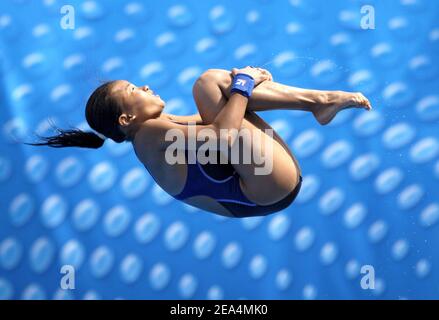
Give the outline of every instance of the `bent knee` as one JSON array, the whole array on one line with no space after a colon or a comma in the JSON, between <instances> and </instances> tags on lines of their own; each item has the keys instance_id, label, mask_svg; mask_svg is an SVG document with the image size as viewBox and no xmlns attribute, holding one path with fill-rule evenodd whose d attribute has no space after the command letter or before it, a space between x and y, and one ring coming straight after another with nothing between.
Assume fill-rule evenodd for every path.
<instances>
[{"instance_id":1,"label":"bent knee","mask_svg":"<svg viewBox=\"0 0 439 320\"><path fill-rule=\"evenodd\" d=\"M194 95L198 93L199 90L203 90L206 86L210 86L213 84L220 86L222 88L226 87L230 84L232 79L231 72L227 70L223 69L208 69L202 73L197 79L194 84L192 90Z\"/></svg>"},{"instance_id":2,"label":"bent knee","mask_svg":"<svg viewBox=\"0 0 439 320\"><path fill-rule=\"evenodd\" d=\"M203 79L205 78L210 80L219 79L226 77L230 77L231 73L230 71L223 69L210 68L203 72L199 77L199 78Z\"/></svg>"}]
</instances>

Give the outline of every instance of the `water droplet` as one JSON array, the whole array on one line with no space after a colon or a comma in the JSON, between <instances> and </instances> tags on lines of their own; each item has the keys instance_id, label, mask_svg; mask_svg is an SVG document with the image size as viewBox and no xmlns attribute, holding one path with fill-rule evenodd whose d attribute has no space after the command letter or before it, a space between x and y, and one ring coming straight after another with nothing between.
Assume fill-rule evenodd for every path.
<instances>
[{"instance_id":1,"label":"water droplet","mask_svg":"<svg viewBox=\"0 0 439 320\"><path fill-rule=\"evenodd\" d=\"M340 80L341 74L340 70L334 62L330 60L321 60L314 64L311 68L311 75L314 81L320 85L331 85L335 83Z\"/></svg>"},{"instance_id":2,"label":"water droplet","mask_svg":"<svg viewBox=\"0 0 439 320\"><path fill-rule=\"evenodd\" d=\"M161 62L157 61L153 61L141 67L139 74L142 82L147 83L150 87L159 88L167 84L170 77L169 73L165 66Z\"/></svg>"},{"instance_id":3,"label":"water droplet","mask_svg":"<svg viewBox=\"0 0 439 320\"><path fill-rule=\"evenodd\" d=\"M378 220L372 224L369 228L368 232L368 236L369 240L373 243L377 243L381 241L386 235L388 230L388 227L386 222L382 220Z\"/></svg>"},{"instance_id":4,"label":"water droplet","mask_svg":"<svg viewBox=\"0 0 439 320\"><path fill-rule=\"evenodd\" d=\"M161 223L159 219L155 214L151 213L146 213L138 219L135 225L134 230L135 236L138 242L144 244L151 242L155 238L159 232L161 227Z\"/></svg>"},{"instance_id":5,"label":"water droplet","mask_svg":"<svg viewBox=\"0 0 439 320\"><path fill-rule=\"evenodd\" d=\"M57 195L51 195L43 202L40 213L43 225L48 228L55 228L59 226L64 220L66 216L67 212L67 204L65 200L61 196Z\"/></svg>"},{"instance_id":6,"label":"water droplet","mask_svg":"<svg viewBox=\"0 0 439 320\"><path fill-rule=\"evenodd\" d=\"M188 299L192 297L194 294L198 285L197 279L191 274L185 273L180 279L178 286L180 294L184 299Z\"/></svg>"},{"instance_id":7,"label":"water droplet","mask_svg":"<svg viewBox=\"0 0 439 320\"><path fill-rule=\"evenodd\" d=\"M400 239L395 242L392 247L392 257L397 261L399 261L405 258L408 253L409 249L409 245L406 239Z\"/></svg>"},{"instance_id":8,"label":"water droplet","mask_svg":"<svg viewBox=\"0 0 439 320\"><path fill-rule=\"evenodd\" d=\"M286 269L280 269L276 275L275 283L277 288L280 290L285 290L289 288L292 280L292 276L290 272Z\"/></svg>"},{"instance_id":9,"label":"water droplet","mask_svg":"<svg viewBox=\"0 0 439 320\"><path fill-rule=\"evenodd\" d=\"M88 181L93 191L97 193L101 193L106 191L110 189L114 184L116 180L117 176L117 171L111 163L107 162L100 162L93 167L90 172L88 176Z\"/></svg>"},{"instance_id":10,"label":"water droplet","mask_svg":"<svg viewBox=\"0 0 439 320\"><path fill-rule=\"evenodd\" d=\"M149 183L147 176L143 168L134 168L130 170L122 177L121 186L122 191L125 197L132 199L138 197L144 193Z\"/></svg>"},{"instance_id":11,"label":"water droplet","mask_svg":"<svg viewBox=\"0 0 439 320\"><path fill-rule=\"evenodd\" d=\"M422 187L418 184L413 184L409 186L408 186L403 190L400 192L397 198L397 202L398 206L401 210L407 210L413 208L422 198L424 194L424 191Z\"/></svg>"},{"instance_id":12,"label":"water droplet","mask_svg":"<svg viewBox=\"0 0 439 320\"><path fill-rule=\"evenodd\" d=\"M348 279L355 279L360 273L360 265L357 260L351 259L353 260L349 260L345 268L345 273Z\"/></svg>"},{"instance_id":13,"label":"water droplet","mask_svg":"<svg viewBox=\"0 0 439 320\"><path fill-rule=\"evenodd\" d=\"M225 7L220 5L217 5L211 9L209 13L209 17L211 29L214 34L221 35L230 32L234 28L235 24L235 17L233 13L229 11L227 11Z\"/></svg>"},{"instance_id":14,"label":"water droplet","mask_svg":"<svg viewBox=\"0 0 439 320\"><path fill-rule=\"evenodd\" d=\"M404 107L410 104L414 97L414 91L408 87L406 83L400 82L395 82L390 84L385 87L382 94L387 106L394 108L399 108Z\"/></svg>"},{"instance_id":15,"label":"water droplet","mask_svg":"<svg viewBox=\"0 0 439 320\"><path fill-rule=\"evenodd\" d=\"M287 41L296 45L294 46L305 48L312 48L316 44L318 39L315 33L310 30L306 25L294 21L287 23L285 29L285 33L287 37Z\"/></svg>"},{"instance_id":16,"label":"water droplet","mask_svg":"<svg viewBox=\"0 0 439 320\"><path fill-rule=\"evenodd\" d=\"M314 300L317 296L317 290L315 286L310 284L308 284L304 286L303 291L303 298L306 300Z\"/></svg>"},{"instance_id":17,"label":"water droplet","mask_svg":"<svg viewBox=\"0 0 439 320\"><path fill-rule=\"evenodd\" d=\"M84 294L83 299L84 300L101 300L101 296L96 292L91 290L92 291L88 291Z\"/></svg>"},{"instance_id":18,"label":"water droplet","mask_svg":"<svg viewBox=\"0 0 439 320\"><path fill-rule=\"evenodd\" d=\"M309 227L303 227L296 233L294 241L295 245L295 246L297 250L302 252L307 250L311 247L314 242L315 234L313 230Z\"/></svg>"},{"instance_id":19,"label":"water droplet","mask_svg":"<svg viewBox=\"0 0 439 320\"><path fill-rule=\"evenodd\" d=\"M183 93L186 94L192 94L192 90L194 82L199 78L203 71L200 67L196 66L192 67L190 67L186 68L179 73L177 77L177 80Z\"/></svg>"},{"instance_id":20,"label":"water droplet","mask_svg":"<svg viewBox=\"0 0 439 320\"><path fill-rule=\"evenodd\" d=\"M12 285L8 280L4 278L0 278L0 300L9 300L13 298L14 290L14 289Z\"/></svg>"},{"instance_id":21,"label":"water droplet","mask_svg":"<svg viewBox=\"0 0 439 320\"><path fill-rule=\"evenodd\" d=\"M143 269L143 263L142 261L137 255L133 254L128 254L121 262L119 272L120 270L120 275L122 279L125 283L133 283L137 281Z\"/></svg>"},{"instance_id":22,"label":"water droplet","mask_svg":"<svg viewBox=\"0 0 439 320\"><path fill-rule=\"evenodd\" d=\"M84 168L81 162L77 158L73 157L67 157L60 162L56 169L55 174L58 182L60 186L65 187L70 187L78 183L82 177L84 172Z\"/></svg>"},{"instance_id":23,"label":"water droplet","mask_svg":"<svg viewBox=\"0 0 439 320\"><path fill-rule=\"evenodd\" d=\"M356 10L347 9L340 11L338 17L339 22L342 27L351 31L356 31L361 29L361 25L362 16L360 10Z\"/></svg>"},{"instance_id":24,"label":"water droplet","mask_svg":"<svg viewBox=\"0 0 439 320\"><path fill-rule=\"evenodd\" d=\"M173 201L174 198L172 197L159 186L160 185L154 184L152 188L152 195L154 200L156 204L160 206L164 206L168 204Z\"/></svg>"},{"instance_id":25,"label":"water droplet","mask_svg":"<svg viewBox=\"0 0 439 320\"><path fill-rule=\"evenodd\" d=\"M359 70L353 73L348 79L348 83L351 88L355 91L361 92L365 95L370 95L374 93L377 89L379 84L378 85L377 77L374 76L370 70L366 70L362 69L364 70Z\"/></svg>"},{"instance_id":26,"label":"water droplet","mask_svg":"<svg viewBox=\"0 0 439 320\"><path fill-rule=\"evenodd\" d=\"M58 288L60 289L57 289L53 296L53 300L73 300L74 298L73 294L67 290L62 289Z\"/></svg>"},{"instance_id":27,"label":"water droplet","mask_svg":"<svg viewBox=\"0 0 439 320\"><path fill-rule=\"evenodd\" d=\"M114 207L108 211L104 218L103 225L104 223L104 229L107 235L111 237L117 237L124 233L128 227L131 221L131 214L127 208L121 205L119 205Z\"/></svg>"},{"instance_id":28,"label":"water droplet","mask_svg":"<svg viewBox=\"0 0 439 320\"><path fill-rule=\"evenodd\" d=\"M0 244L0 264L4 270L11 270L17 267L20 262L22 255L23 249L22 245L15 239L10 237L3 240Z\"/></svg>"},{"instance_id":29,"label":"water droplet","mask_svg":"<svg viewBox=\"0 0 439 320\"><path fill-rule=\"evenodd\" d=\"M250 32L256 36L261 37L267 37L273 35L274 29L273 31L273 26L269 19L266 19L266 18L262 16L260 12L256 10L251 10L246 14L246 18L245 18L248 25L249 32Z\"/></svg>"},{"instance_id":30,"label":"water droplet","mask_svg":"<svg viewBox=\"0 0 439 320\"><path fill-rule=\"evenodd\" d=\"M100 44L100 40L101 40L97 35L93 28L89 26L77 26L73 31L73 39L76 45L81 48L85 50L90 50L94 49Z\"/></svg>"},{"instance_id":31,"label":"water droplet","mask_svg":"<svg viewBox=\"0 0 439 320\"><path fill-rule=\"evenodd\" d=\"M94 277L98 278L102 278L106 276L111 270L113 266L115 258L113 253L108 247L104 246L100 246L91 254L90 261L90 267L91 273Z\"/></svg>"},{"instance_id":32,"label":"water droplet","mask_svg":"<svg viewBox=\"0 0 439 320\"><path fill-rule=\"evenodd\" d=\"M132 53L130 52L135 52L141 48L143 44L143 40L142 36L138 35L136 30L131 28L123 28L118 30L117 30L115 34L114 35L114 41L116 46L122 51Z\"/></svg>"},{"instance_id":33,"label":"water droplet","mask_svg":"<svg viewBox=\"0 0 439 320\"><path fill-rule=\"evenodd\" d=\"M311 175L307 175L303 177L301 188L301 189L295 201L298 203L305 203L309 201L315 196L318 191L320 187L320 180L317 176Z\"/></svg>"},{"instance_id":34,"label":"water droplet","mask_svg":"<svg viewBox=\"0 0 439 320\"><path fill-rule=\"evenodd\" d=\"M329 190L320 198L319 203L319 210L320 208L322 214L326 215L330 215L334 213L343 205L345 198L345 194L342 189L337 188L333 188Z\"/></svg>"},{"instance_id":35,"label":"water droplet","mask_svg":"<svg viewBox=\"0 0 439 320\"><path fill-rule=\"evenodd\" d=\"M26 161L25 168L26 175L31 182L33 183L37 183L42 181L46 175L49 169L49 164L48 160L44 157L40 155L33 155Z\"/></svg>"},{"instance_id":36,"label":"water droplet","mask_svg":"<svg viewBox=\"0 0 439 320\"><path fill-rule=\"evenodd\" d=\"M431 268L431 266L430 262L426 259L422 259L418 261L415 267L415 273L417 277L422 279L423 278L427 277L430 272Z\"/></svg>"},{"instance_id":37,"label":"water droplet","mask_svg":"<svg viewBox=\"0 0 439 320\"><path fill-rule=\"evenodd\" d=\"M187 7L188 6L180 5L175 5L171 7L170 7L167 14L169 22L172 26L180 28L186 27L190 25L193 21L194 17L192 13Z\"/></svg>"},{"instance_id":38,"label":"water droplet","mask_svg":"<svg viewBox=\"0 0 439 320\"><path fill-rule=\"evenodd\" d=\"M84 17L85 18L91 20L96 20L102 18L106 13L106 11L102 3L98 3L97 1L93 1L89 0L82 3L81 8L81 12Z\"/></svg>"},{"instance_id":39,"label":"water droplet","mask_svg":"<svg viewBox=\"0 0 439 320\"><path fill-rule=\"evenodd\" d=\"M423 98L416 104L416 111L419 118L424 121L435 121L439 119L439 96L435 95L431 95Z\"/></svg>"},{"instance_id":40,"label":"water droplet","mask_svg":"<svg viewBox=\"0 0 439 320\"><path fill-rule=\"evenodd\" d=\"M193 248L195 255L198 259L204 259L210 256L212 253L216 245L216 240L214 236L211 232L207 231L202 231L196 238L194 242Z\"/></svg>"},{"instance_id":41,"label":"water droplet","mask_svg":"<svg viewBox=\"0 0 439 320\"><path fill-rule=\"evenodd\" d=\"M261 278L265 273L267 269L267 261L265 257L260 254L253 257L250 262L249 268L250 274L252 278L257 279Z\"/></svg>"},{"instance_id":42,"label":"water droplet","mask_svg":"<svg viewBox=\"0 0 439 320\"><path fill-rule=\"evenodd\" d=\"M392 168L387 169L379 174L377 178L375 180L375 190L380 194L386 194L394 190L402 181L404 177L403 173L400 169L396 167L392 167Z\"/></svg>"},{"instance_id":43,"label":"water droplet","mask_svg":"<svg viewBox=\"0 0 439 320\"><path fill-rule=\"evenodd\" d=\"M371 136L381 131L385 123L384 118L380 112L374 111L369 111L361 114L356 117L353 123L354 131L355 129L356 134L362 137L366 137Z\"/></svg>"},{"instance_id":44,"label":"water droplet","mask_svg":"<svg viewBox=\"0 0 439 320\"><path fill-rule=\"evenodd\" d=\"M271 219L268 226L268 230L269 236L272 240L276 241L281 239L286 235L289 230L290 226L290 222L288 216L285 216L287 215L280 213L282 214L278 214Z\"/></svg>"},{"instance_id":45,"label":"water droplet","mask_svg":"<svg viewBox=\"0 0 439 320\"><path fill-rule=\"evenodd\" d=\"M352 56L358 53L360 48L359 47L358 43L352 41L352 37L347 33L342 32L334 34L330 38L330 43L334 49L342 55L347 56Z\"/></svg>"},{"instance_id":46,"label":"water droplet","mask_svg":"<svg viewBox=\"0 0 439 320\"><path fill-rule=\"evenodd\" d=\"M219 61L224 54L224 52L222 48L218 43L216 39L211 37L204 37L197 41L195 45L195 50L201 57L205 62L212 62Z\"/></svg>"},{"instance_id":47,"label":"water droplet","mask_svg":"<svg viewBox=\"0 0 439 320\"><path fill-rule=\"evenodd\" d=\"M170 225L165 232L165 238L164 236L165 244L166 248L171 251L175 251L183 247L188 239L189 235L189 231L185 224L179 221L177 221Z\"/></svg>"},{"instance_id":48,"label":"water droplet","mask_svg":"<svg viewBox=\"0 0 439 320\"><path fill-rule=\"evenodd\" d=\"M170 270L165 264L161 263L156 263L152 268L149 275L149 280L150 284L153 289L158 291L164 289L168 284L170 280L171 275Z\"/></svg>"},{"instance_id":49,"label":"water droplet","mask_svg":"<svg viewBox=\"0 0 439 320\"><path fill-rule=\"evenodd\" d=\"M376 154L368 153L370 154L366 154L359 156L353 160L349 168L350 175L355 181L359 181L367 178L372 175L373 172L378 168L380 164L380 160Z\"/></svg>"},{"instance_id":50,"label":"water droplet","mask_svg":"<svg viewBox=\"0 0 439 320\"><path fill-rule=\"evenodd\" d=\"M73 211L72 216L73 223L75 227L78 231L85 231L90 230L94 226L95 226L100 215L100 208L98 204L92 199L85 199L78 203L75 207Z\"/></svg>"},{"instance_id":51,"label":"water droplet","mask_svg":"<svg viewBox=\"0 0 439 320\"><path fill-rule=\"evenodd\" d=\"M398 17L391 18L388 22L388 27L393 35L399 40L404 41L406 41L414 37L416 33L416 24L409 20L409 18L404 16L396 16Z\"/></svg>"},{"instance_id":52,"label":"water droplet","mask_svg":"<svg viewBox=\"0 0 439 320\"><path fill-rule=\"evenodd\" d=\"M11 162L8 158L1 156L0 157L0 182L7 181L5 180L9 179L12 173L12 169Z\"/></svg>"},{"instance_id":53,"label":"water droplet","mask_svg":"<svg viewBox=\"0 0 439 320\"><path fill-rule=\"evenodd\" d=\"M32 245L29 255L30 261L30 266L34 272L38 273L42 273L46 271L49 267L53 259L55 252L55 247L49 239L45 237L41 237L36 240Z\"/></svg>"},{"instance_id":54,"label":"water droplet","mask_svg":"<svg viewBox=\"0 0 439 320\"><path fill-rule=\"evenodd\" d=\"M409 68L414 77L420 80L424 81L434 79L438 72L437 65L432 62L430 57L426 55L418 55L409 60Z\"/></svg>"},{"instance_id":55,"label":"water droplet","mask_svg":"<svg viewBox=\"0 0 439 320\"><path fill-rule=\"evenodd\" d=\"M425 163L430 161L438 156L439 152L439 143L437 139L433 137L425 137L415 143L410 149L410 160L417 164L421 163Z\"/></svg>"},{"instance_id":56,"label":"water droplet","mask_svg":"<svg viewBox=\"0 0 439 320\"><path fill-rule=\"evenodd\" d=\"M333 263L337 257L338 253L338 251L337 247L334 243L328 242L329 243L325 243L321 249L320 254L320 259L323 265L327 266Z\"/></svg>"},{"instance_id":57,"label":"water droplet","mask_svg":"<svg viewBox=\"0 0 439 320\"><path fill-rule=\"evenodd\" d=\"M257 216L253 217L241 218L240 221L245 229L248 230L252 230L259 226L263 220L263 217L258 217Z\"/></svg>"},{"instance_id":58,"label":"water droplet","mask_svg":"<svg viewBox=\"0 0 439 320\"><path fill-rule=\"evenodd\" d=\"M293 147L298 157L305 158L309 157L316 153L321 147L323 143L323 136L317 131L313 129L305 131L301 133L294 139L293 143Z\"/></svg>"},{"instance_id":59,"label":"water droplet","mask_svg":"<svg viewBox=\"0 0 439 320\"><path fill-rule=\"evenodd\" d=\"M235 242L231 242L226 246L222 252L221 259L223 266L228 269L231 269L237 266L241 259L243 251L241 245Z\"/></svg>"},{"instance_id":60,"label":"water droplet","mask_svg":"<svg viewBox=\"0 0 439 320\"><path fill-rule=\"evenodd\" d=\"M415 128L407 123L398 123L388 128L383 134L382 138L384 146L392 150L400 148L410 143L414 139L416 132Z\"/></svg>"},{"instance_id":61,"label":"water droplet","mask_svg":"<svg viewBox=\"0 0 439 320\"><path fill-rule=\"evenodd\" d=\"M66 242L63 246L60 251L60 261L62 265L68 265L72 266L76 269L79 269L81 267L85 257L85 250L83 245L78 241L73 239Z\"/></svg>"},{"instance_id":62,"label":"water droplet","mask_svg":"<svg viewBox=\"0 0 439 320\"><path fill-rule=\"evenodd\" d=\"M183 44L175 34L171 32L166 32L158 35L155 39L155 45L160 53L165 57L172 57L176 56L180 54L184 48Z\"/></svg>"},{"instance_id":63,"label":"water droplet","mask_svg":"<svg viewBox=\"0 0 439 320\"><path fill-rule=\"evenodd\" d=\"M25 56L22 61L22 66L24 70L25 68L26 73L30 75L32 77L38 77L38 78L50 73L50 64L47 60L45 55L43 53L39 52L32 52Z\"/></svg>"},{"instance_id":64,"label":"water droplet","mask_svg":"<svg viewBox=\"0 0 439 320\"><path fill-rule=\"evenodd\" d=\"M25 193L22 193L18 195L11 201L9 209L9 214L11 221L12 225L16 227L22 226L28 222L31 218L35 210L35 201L30 195Z\"/></svg>"},{"instance_id":65,"label":"water droplet","mask_svg":"<svg viewBox=\"0 0 439 320\"><path fill-rule=\"evenodd\" d=\"M23 290L21 298L23 300L45 300L46 298L46 294L42 287L40 285L36 284L30 284Z\"/></svg>"},{"instance_id":66,"label":"water droplet","mask_svg":"<svg viewBox=\"0 0 439 320\"><path fill-rule=\"evenodd\" d=\"M223 290L220 286L216 285L214 285L208 289L207 295L207 299L210 300L221 300L224 298L224 294Z\"/></svg>"},{"instance_id":67,"label":"water droplet","mask_svg":"<svg viewBox=\"0 0 439 320\"><path fill-rule=\"evenodd\" d=\"M423 209L420 215L419 220L421 226L426 228L435 225L439 220L439 204L437 203L432 203Z\"/></svg>"},{"instance_id":68,"label":"water droplet","mask_svg":"<svg viewBox=\"0 0 439 320\"><path fill-rule=\"evenodd\" d=\"M359 226L367 215L367 210L365 206L361 203L356 203L347 209L344 215L344 224L347 228L352 229L353 229Z\"/></svg>"},{"instance_id":69,"label":"water droplet","mask_svg":"<svg viewBox=\"0 0 439 320\"><path fill-rule=\"evenodd\" d=\"M353 152L353 148L351 144L346 140L340 140L333 143L326 147L322 154L321 159L322 163L326 168L333 169L340 166L346 162L351 156Z\"/></svg>"}]
</instances>

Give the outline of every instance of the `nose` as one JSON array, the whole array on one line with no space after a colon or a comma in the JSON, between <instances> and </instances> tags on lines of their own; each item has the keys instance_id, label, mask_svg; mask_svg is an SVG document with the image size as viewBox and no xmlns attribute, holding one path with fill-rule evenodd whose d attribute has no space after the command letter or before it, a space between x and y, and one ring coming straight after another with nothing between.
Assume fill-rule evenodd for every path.
<instances>
[{"instance_id":1,"label":"nose","mask_svg":"<svg viewBox=\"0 0 439 320\"><path fill-rule=\"evenodd\" d=\"M149 93L153 94L153 91L148 87L150 86L146 85L141 88L146 92L151 92Z\"/></svg>"}]
</instances>

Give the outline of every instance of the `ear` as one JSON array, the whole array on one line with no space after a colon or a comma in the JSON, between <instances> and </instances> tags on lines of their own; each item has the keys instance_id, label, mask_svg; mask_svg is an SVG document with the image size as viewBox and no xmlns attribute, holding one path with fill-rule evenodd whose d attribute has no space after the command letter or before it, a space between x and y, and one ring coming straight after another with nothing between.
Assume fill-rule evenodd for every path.
<instances>
[{"instance_id":1,"label":"ear","mask_svg":"<svg viewBox=\"0 0 439 320\"><path fill-rule=\"evenodd\" d=\"M132 122L135 118L135 116L124 114L126 113L124 113L119 116L118 121L121 126L127 126L132 123Z\"/></svg>"}]
</instances>

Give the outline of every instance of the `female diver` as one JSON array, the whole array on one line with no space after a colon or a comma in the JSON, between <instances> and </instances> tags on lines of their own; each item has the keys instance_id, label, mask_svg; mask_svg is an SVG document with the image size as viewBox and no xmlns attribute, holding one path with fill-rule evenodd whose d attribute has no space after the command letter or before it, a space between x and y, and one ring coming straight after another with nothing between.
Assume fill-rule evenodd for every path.
<instances>
[{"instance_id":1,"label":"female diver","mask_svg":"<svg viewBox=\"0 0 439 320\"><path fill-rule=\"evenodd\" d=\"M193 84L193 96L199 113L188 116L178 116L162 113L165 102L147 86L138 87L124 79L105 83L97 88L90 96L86 105L85 115L89 126L96 132L84 131L75 128L71 130L56 129L59 134L51 137L41 137L44 141L27 144L34 145L47 145L53 147L75 147L100 148L106 137L118 143L128 141L132 143L136 155L161 188L177 199L206 211L230 217L264 216L281 210L292 204L300 189L302 180L299 164L287 146L275 132L270 136L264 132L272 128L254 112L278 109L294 109L312 112L316 120L322 125L329 123L340 110L352 107L371 109L369 101L360 93L301 89L274 82L271 73L261 68L247 67L230 71L219 69L208 69ZM264 154L264 147L268 141L272 147L271 171L267 174L255 174L256 163L253 158L250 162L235 161L225 164L201 163L197 159L170 164L165 158L166 150L174 142L165 136L171 129L178 129L187 141L191 138L191 129L194 133L209 132L208 139L220 144L225 143L228 151L240 140L234 134L223 134L224 130L235 131L247 130L260 134L258 142L246 140L238 146L241 153L254 147ZM187 160L191 151L185 142L183 156ZM218 148L217 152L220 157L225 154L224 149ZM197 141L196 148L200 147L203 141Z\"/></svg>"}]
</instances>

